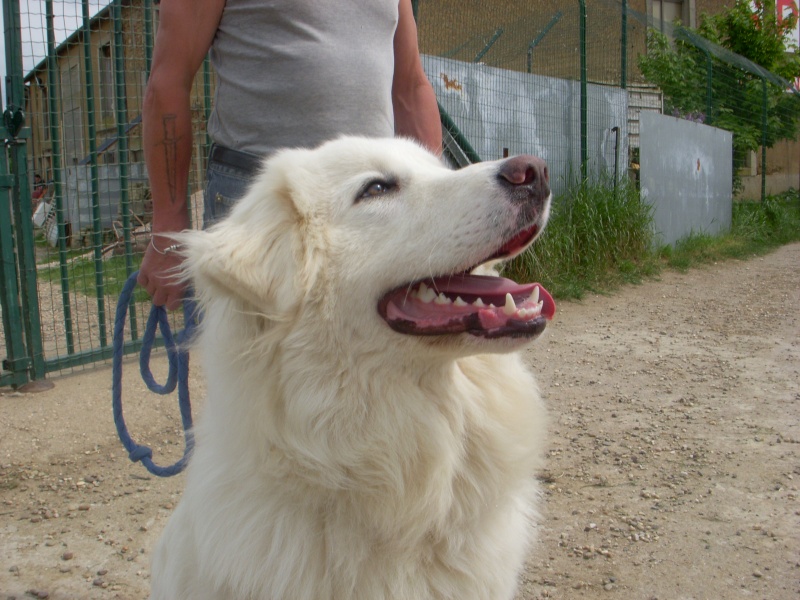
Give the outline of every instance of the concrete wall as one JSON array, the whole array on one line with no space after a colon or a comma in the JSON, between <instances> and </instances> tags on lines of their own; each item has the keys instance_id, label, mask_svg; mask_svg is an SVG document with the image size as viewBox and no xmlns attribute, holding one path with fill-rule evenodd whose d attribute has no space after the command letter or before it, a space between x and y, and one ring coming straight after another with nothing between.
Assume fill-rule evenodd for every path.
<instances>
[{"instance_id":1,"label":"concrete wall","mask_svg":"<svg viewBox=\"0 0 800 600\"><path fill-rule=\"evenodd\" d=\"M781 140L772 147L767 149L766 164L766 193L770 195L800 189L800 140ZM760 200L761 196L763 166L761 153L760 149L750 154L747 166L740 169L739 173L742 177L742 187L736 198Z\"/></svg>"},{"instance_id":2,"label":"concrete wall","mask_svg":"<svg viewBox=\"0 0 800 600\"><path fill-rule=\"evenodd\" d=\"M536 155L546 160L550 168L552 188L558 193L565 190L569 181L580 176L580 86L578 82L538 75L508 71L483 65L423 55L423 65L441 104L483 160L501 159L505 148L511 155L524 153ZM627 93L622 89L590 84L588 88L588 148L590 177L613 176L617 151L619 158L619 175L624 174L627 164ZM618 148L614 128L620 127Z\"/></svg>"},{"instance_id":3,"label":"concrete wall","mask_svg":"<svg viewBox=\"0 0 800 600\"><path fill-rule=\"evenodd\" d=\"M732 201L732 133L720 129L650 112L642 112L640 133L641 189L643 197L654 207L654 222L658 240L662 243L671 244L693 233L714 234L729 230L731 223Z\"/></svg>"}]
</instances>

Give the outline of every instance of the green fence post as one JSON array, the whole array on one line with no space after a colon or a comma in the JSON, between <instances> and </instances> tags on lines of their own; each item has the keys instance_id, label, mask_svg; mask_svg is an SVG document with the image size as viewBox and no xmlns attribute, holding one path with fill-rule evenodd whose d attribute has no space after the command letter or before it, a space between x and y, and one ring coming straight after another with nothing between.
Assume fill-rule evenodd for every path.
<instances>
[{"instance_id":1,"label":"green fence post","mask_svg":"<svg viewBox=\"0 0 800 600\"><path fill-rule=\"evenodd\" d=\"M621 11L621 69L620 86L623 90L627 88L627 29L628 7L627 0L622 0Z\"/></svg>"},{"instance_id":2,"label":"green fence post","mask_svg":"<svg viewBox=\"0 0 800 600\"><path fill-rule=\"evenodd\" d=\"M767 82L765 77L761 77L762 85L762 137L761 152L762 156L761 165L762 170L761 177L761 202L763 203L766 198L766 183L767 161L767 138L768 116L768 99Z\"/></svg>"},{"instance_id":3,"label":"green fence post","mask_svg":"<svg viewBox=\"0 0 800 600\"><path fill-rule=\"evenodd\" d=\"M9 141L11 169L14 173L13 181L5 182L11 184L8 197L10 201L9 212L0 214L0 219L13 214L12 221L18 225L13 236L6 236L6 243L15 249L18 268L19 285L17 289L21 313L21 320L15 324L24 333L25 347L30 367L29 375L33 380L45 377L45 368L41 329L36 272L35 249L31 221L32 213L25 139L31 133L27 128L15 133L16 139ZM4 15L6 63L6 87L7 113L13 117L21 117L25 99L22 59L21 24L19 6L19 0L3 0ZM10 259L9 268L15 259L5 253L3 260ZM16 267L10 273L7 268L8 277L17 276ZM14 359L25 360L21 354ZM15 204L14 197L18 200Z\"/></svg>"},{"instance_id":4,"label":"green fence post","mask_svg":"<svg viewBox=\"0 0 800 600\"><path fill-rule=\"evenodd\" d=\"M538 45L563 16L563 12L558 11L551 19L548 23L529 45L527 51L527 72L532 73L532 55L534 50Z\"/></svg>"},{"instance_id":5,"label":"green fence post","mask_svg":"<svg viewBox=\"0 0 800 600\"><path fill-rule=\"evenodd\" d=\"M31 362L26 353L22 326L22 317L15 256L12 200L16 179L9 173L7 153L5 147L0 150L0 303L3 329L5 341L6 355L0 371L9 371L4 375L0 374L0 386L12 385L17 386L28 383L28 372ZM4 132L3 137L8 136L9 132Z\"/></svg>"},{"instance_id":6,"label":"green fence post","mask_svg":"<svg viewBox=\"0 0 800 600\"><path fill-rule=\"evenodd\" d=\"M83 22L83 44L86 96L88 140L90 161L90 180L92 215L92 240L95 274L95 287L98 312L98 323L100 346L107 346L107 330L105 304L104 265L102 249L103 239L101 216L96 141L97 136L93 74L93 67L91 51L91 25L89 7L89 0L82 0Z\"/></svg>"},{"instance_id":7,"label":"green fence post","mask_svg":"<svg viewBox=\"0 0 800 600\"><path fill-rule=\"evenodd\" d=\"M134 271L131 218L131 210L128 189L128 170L129 162L127 128L126 84L125 77L124 48L122 10L122 0L115 0L113 4L114 38L114 78L116 106L117 140L119 155L120 206L123 232L126 277L131 275ZM138 337L135 303L130 306L129 314L131 335L134 340Z\"/></svg>"},{"instance_id":8,"label":"green fence post","mask_svg":"<svg viewBox=\"0 0 800 600\"><path fill-rule=\"evenodd\" d=\"M706 78L706 118L705 120L706 124L711 125L713 120L713 62L711 55L708 51L704 51L706 55L706 71L707 69Z\"/></svg>"},{"instance_id":9,"label":"green fence post","mask_svg":"<svg viewBox=\"0 0 800 600\"><path fill-rule=\"evenodd\" d=\"M67 257L65 215L62 178L63 174L60 140L58 101L60 87L58 83L57 74L58 67L56 53L53 0L46 0L47 56L48 84L48 95L50 119L51 150L54 187L54 197L56 220L58 235L58 245L61 293L65 324L65 335L68 354L75 353L73 326L69 290L69 274L67 266Z\"/></svg>"},{"instance_id":10,"label":"green fence post","mask_svg":"<svg viewBox=\"0 0 800 600\"><path fill-rule=\"evenodd\" d=\"M0 370L10 372L0 375L0 386L12 385L18 386L28 382L28 372L31 362L26 356L22 326L22 313L19 300L20 296L18 286L15 256L12 210L13 178L8 171L8 161L4 147L0 152L0 179L9 180L0 182L0 306L2 306L2 323L5 339L6 357Z\"/></svg>"},{"instance_id":11,"label":"green fence post","mask_svg":"<svg viewBox=\"0 0 800 600\"><path fill-rule=\"evenodd\" d=\"M144 45L145 55L145 59L146 81L149 77L152 65L153 43L154 45L153 37L152 0L144 0L144 35L145 41Z\"/></svg>"},{"instance_id":12,"label":"green fence post","mask_svg":"<svg viewBox=\"0 0 800 600\"><path fill-rule=\"evenodd\" d=\"M209 56L207 55L203 62L203 90L204 96L204 115L205 123L208 123L211 113L211 70L212 72ZM205 161L205 160L209 153L211 144L211 139L206 126L206 134L205 153L201 160ZM205 167L205 162L203 162L203 166Z\"/></svg>"},{"instance_id":13,"label":"green fence post","mask_svg":"<svg viewBox=\"0 0 800 600\"><path fill-rule=\"evenodd\" d=\"M449 115L441 105L437 103L439 110L441 123L445 129L453 139L456 144L471 163L481 162L481 158L477 153Z\"/></svg>"},{"instance_id":14,"label":"green fence post","mask_svg":"<svg viewBox=\"0 0 800 600\"><path fill-rule=\"evenodd\" d=\"M588 79L586 45L586 33L587 17L586 4L585 0L579 0L579 5L580 65L580 144L581 178L583 183L587 180L588 172Z\"/></svg>"},{"instance_id":15,"label":"green fence post","mask_svg":"<svg viewBox=\"0 0 800 600\"><path fill-rule=\"evenodd\" d=\"M494 33L492 37L489 41L484 47L475 57L472 62L477 64L485 55L491 48L503 33L504 32L503 28L498 28Z\"/></svg>"}]
</instances>

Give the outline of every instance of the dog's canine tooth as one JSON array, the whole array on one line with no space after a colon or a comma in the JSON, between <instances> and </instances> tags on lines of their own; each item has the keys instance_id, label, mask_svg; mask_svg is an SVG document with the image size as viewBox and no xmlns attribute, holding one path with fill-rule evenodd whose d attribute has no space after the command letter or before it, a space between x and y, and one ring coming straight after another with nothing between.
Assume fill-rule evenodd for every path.
<instances>
[{"instance_id":1,"label":"dog's canine tooth","mask_svg":"<svg viewBox=\"0 0 800 600\"><path fill-rule=\"evenodd\" d=\"M467 304L459 295L453 303L455 306L462 307L467 306Z\"/></svg>"},{"instance_id":2,"label":"dog's canine tooth","mask_svg":"<svg viewBox=\"0 0 800 600\"><path fill-rule=\"evenodd\" d=\"M436 292L425 284L421 283L419 287L419 291L416 296L421 302L425 303L429 303L433 301L437 298Z\"/></svg>"},{"instance_id":3,"label":"dog's canine tooth","mask_svg":"<svg viewBox=\"0 0 800 600\"><path fill-rule=\"evenodd\" d=\"M513 298L511 294L507 292L506 296L506 300L505 304L503 308L503 312L508 316L514 315L517 311L517 307Z\"/></svg>"},{"instance_id":4,"label":"dog's canine tooth","mask_svg":"<svg viewBox=\"0 0 800 600\"><path fill-rule=\"evenodd\" d=\"M536 286L531 294L530 298L530 302L534 304L540 303L539 302L540 293L538 285Z\"/></svg>"},{"instance_id":5,"label":"dog's canine tooth","mask_svg":"<svg viewBox=\"0 0 800 600\"><path fill-rule=\"evenodd\" d=\"M441 293L432 301L436 304L443 305L452 304L452 300L451 300L442 293Z\"/></svg>"}]
</instances>

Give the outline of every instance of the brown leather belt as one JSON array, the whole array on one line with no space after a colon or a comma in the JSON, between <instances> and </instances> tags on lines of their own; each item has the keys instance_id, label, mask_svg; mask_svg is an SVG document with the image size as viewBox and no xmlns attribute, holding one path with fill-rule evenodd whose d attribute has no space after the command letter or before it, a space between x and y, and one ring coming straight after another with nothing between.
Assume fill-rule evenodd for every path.
<instances>
[{"instance_id":1,"label":"brown leather belt","mask_svg":"<svg viewBox=\"0 0 800 600\"><path fill-rule=\"evenodd\" d=\"M220 145L213 144L210 153L210 161L246 172L248 174L253 174L260 170L262 163L262 159L256 155L231 149Z\"/></svg>"}]
</instances>

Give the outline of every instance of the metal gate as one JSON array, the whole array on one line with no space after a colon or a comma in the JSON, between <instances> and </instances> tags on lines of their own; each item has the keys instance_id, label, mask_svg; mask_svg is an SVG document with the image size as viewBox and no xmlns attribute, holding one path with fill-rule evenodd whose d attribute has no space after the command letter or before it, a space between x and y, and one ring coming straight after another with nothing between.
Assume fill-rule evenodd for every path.
<instances>
[{"instance_id":1,"label":"metal gate","mask_svg":"<svg viewBox=\"0 0 800 600\"><path fill-rule=\"evenodd\" d=\"M6 78L6 108L3 114L2 135L5 142L0 158L0 298L6 353L0 374L0 385L20 385L32 378L42 378L45 371L37 300L36 275L32 226L31 195L28 185L26 146L31 130L25 126L22 67L19 57L19 3L3 2L4 22L6 26L5 46L8 74ZM14 165L14 175L11 174L10 165Z\"/></svg>"},{"instance_id":2,"label":"metal gate","mask_svg":"<svg viewBox=\"0 0 800 600\"><path fill-rule=\"evenodd\" d=\"M149 238L151 211L141 137L141 106L152 55L155 8L153 0L32 0L2 0L5 29L6 76L3 83L5 104L0 134L5 143L0 155L0 306L2 313L0 386L20 386L32 380L111 358L111 317L122 285L136 269ZM197 78L192 117L197 124L190 181L190 205L201 201L202 172L207 146L204 124L210 110L211 68L206 64ZM149 310L149 297L139 290L129 315L127 352L137 351L145 310Z\"/></svg>"}]
</instances>

